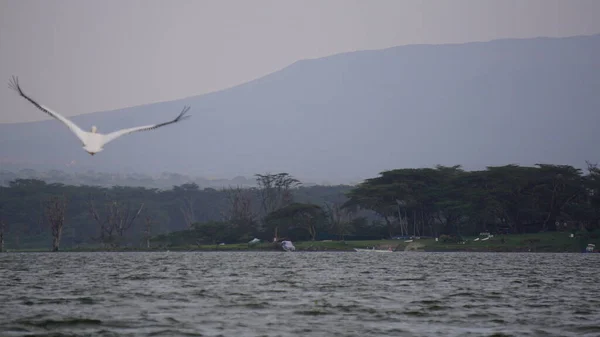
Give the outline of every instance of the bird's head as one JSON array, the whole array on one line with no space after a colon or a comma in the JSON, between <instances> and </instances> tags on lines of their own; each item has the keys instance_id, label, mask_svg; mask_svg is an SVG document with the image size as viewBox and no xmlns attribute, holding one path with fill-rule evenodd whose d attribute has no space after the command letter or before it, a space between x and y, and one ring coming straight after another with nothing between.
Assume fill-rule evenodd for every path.
<instances>
[{"instance_id":1,"label":"bird's head","mask_svg":"<svg viewBox=\"0 0 600 337\"><path fill-rule=\"evenodd\" d=\"M91 128L91 132L94 133L98 132L97 131L97 127L96 126L92 126Z\"/></svg>"}]
</instances>

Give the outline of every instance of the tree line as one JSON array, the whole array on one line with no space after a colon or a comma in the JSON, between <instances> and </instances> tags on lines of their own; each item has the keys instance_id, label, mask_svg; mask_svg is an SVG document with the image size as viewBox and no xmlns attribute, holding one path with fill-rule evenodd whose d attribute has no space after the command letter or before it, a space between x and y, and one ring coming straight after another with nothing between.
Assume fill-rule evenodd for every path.
<instances>
[{"instance_id":1,"label":"tree line","mask_svg":"<svg viewBox=\"0 0 600 337\"><path fill-rule=\"evenodd\" d=\"M200 228L206 232L215 224L221 232L229 233L223 239L229 242L241 242L257 237L266 239L273 234L267 232L270 228L265 222L266 216L275 210L293 203L302 203L318 205L332 204L341 205L346 199L345 194L352 186L302 186L301 182L286 173L256 174L257 187L200 188L196 183L186 183L167 189L121 186L110 187L49 183L36 179L16 179L9 182L7 186L0 186L0 249L19 249L38 248L50 246L53 251L63 247L149 247L153 238L163 234ZM205 242L213 238L203 238Z\"/></svg>"},{"instance_id":2,"label":"tree line","mask_svg":"<svg viewBox=\"0 0 600 337\"><path fill-rule=\"evenodd\" d=\"M482 232L505 233L520 233L565 230L595 230L599 228L600 214L600 169L594 164L588 163L586 172L568 165L538 164L532 167L513 165L490 167L480 171L465 171L459 166L418 169L400 169L383 172L376 178L368 179L350 192L344 207L360 207L374 211L384 219L389 234L435 236L443 234L458 235L470 235Z\"/></svg>"},{"instance_id":3,"label":"tree line","mask_svg":"<svg viewBox=\"0 0 600 337\"><path fill-rule=\"evenodd\" d=\"M464 171L461 166L388 170L355 186L305 186L288 173L255 174L257 187L202 188L191 182L163 190L153 188L116 186L109 188L96 186L51 184L35 179L16 179L0 189L0 242L12 248L39 248L47 245L57 250L61 247L94 246L108 248L129 246L182 245L247 242L255 238L266 240L378 239L398 237L447 235L457 237L485 232L502 233L577 230L593 231L599 229L600 213L600 169L589 162L586 171L565 165L540 164L532 167L513 165L490 167L480 171Z\"/></svg>"}]
</instances>

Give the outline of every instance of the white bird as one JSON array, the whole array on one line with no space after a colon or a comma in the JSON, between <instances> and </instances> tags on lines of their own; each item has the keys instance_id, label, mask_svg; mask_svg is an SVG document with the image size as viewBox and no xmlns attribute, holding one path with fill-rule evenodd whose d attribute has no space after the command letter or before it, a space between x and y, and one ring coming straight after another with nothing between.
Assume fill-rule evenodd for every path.
<instances>
[{"instance_id":1,"label":"white bird","mask_svg":"<svg viewBox=\"0 0 600 337\"><path fill-rule=\"evenodd\" d=\"M108 143L122 136L133 132L151 130L177 122L190 117L191 116L184 116L189 109L186 105L179 115L171 121L157 124L123 129L106 134L97 133L96 125L91 127L91 132L84 131L71 121L63 116L38 103L26 95L22 90L19 85L17 77L13 76L9 82L9 88L10 88L18 92L19 94L41 110L65 124L79 139L83 144L83 149L93 156L95 154L102 151L104 146Z\"/></svg>"}]
</instances>

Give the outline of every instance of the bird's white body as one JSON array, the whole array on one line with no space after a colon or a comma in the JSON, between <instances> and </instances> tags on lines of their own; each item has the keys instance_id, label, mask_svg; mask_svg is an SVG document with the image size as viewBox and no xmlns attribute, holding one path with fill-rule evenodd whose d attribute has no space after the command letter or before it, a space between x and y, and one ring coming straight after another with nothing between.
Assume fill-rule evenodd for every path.
<instances>
[{"instance_id":1,"label":"bird's white body","mask_svg":"<svg viewBox=\"0 0 600 337\"><path fill-rule=\"evenodd\" d=\"M107 143L105 139L106 139L106 135L97 133L89 132L85 132L84 137L83 145L84 150L93 155L94 154L99 152L103 150L104 145Z\"/></svg>"},{"instance_id":2,"label":"bird's white body","mask_svg":"<svg viewBox=\"0 0 600 337\"><path fill-rule=\"evenodd\" d=\"M122 136L133 132L140 131L151 130L156 128L174 123L189 117L190 116L184 116L189 109L189 107L185 107L179 115L174 119L170 121L158 124L123 129L106 134L98 133L96 127L92 125L91 132L84 131L71 121L63 116L36 102L25 94L21 89L18 83L18 79L14 76L9 84L10 88L15 90L23 97L33 104L39 109L65 124L77 137L82 143L85 151L92 155L102 151L106 144Z\"/></svg>"}]
</instances>

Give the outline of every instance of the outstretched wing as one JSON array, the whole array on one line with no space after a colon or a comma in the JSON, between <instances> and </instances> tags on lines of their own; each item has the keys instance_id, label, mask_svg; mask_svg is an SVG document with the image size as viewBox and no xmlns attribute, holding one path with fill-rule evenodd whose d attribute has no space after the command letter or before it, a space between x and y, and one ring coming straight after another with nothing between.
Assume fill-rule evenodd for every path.
<instances>
[{"instance_id":1,"label":"outstretched wing","mask_svg":"<svg viewBox=\"0 0 600 337\"><path fill-rule=\"evenodd\" d=\"M139 131L143 131L152 130L164 126L178 122L185 119L189 118L191 116L184 116L191 107L185 106L181 112L177 117L172 120L166 122L153 125L149 125L119 130L108 134L104 135L103 139L103 143L105 144L127 134Z\"/></svg>"},{"instance_id":2,"label":"outstretched wing","mask_svg":"<svg viewBox=\"0 0 600 337\"><path fill-rule=\"evenodd\" d=\"M64 124L85 144L86 138L86 133L82 130L75 124L66 118L61 115L38 103L24 93L19 85L18 77L13 76L9 82L9 88L18 91L19 95L23 97L34 105L39 109L56 119L60 121Z\"/></svg>"}]
</instances>

